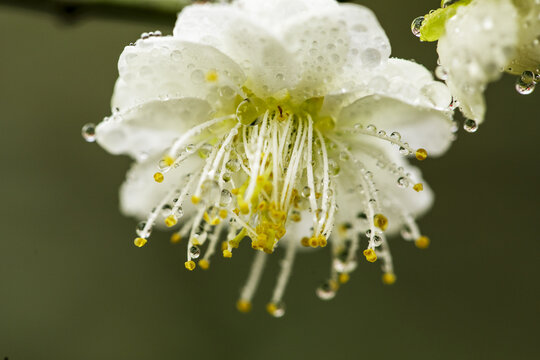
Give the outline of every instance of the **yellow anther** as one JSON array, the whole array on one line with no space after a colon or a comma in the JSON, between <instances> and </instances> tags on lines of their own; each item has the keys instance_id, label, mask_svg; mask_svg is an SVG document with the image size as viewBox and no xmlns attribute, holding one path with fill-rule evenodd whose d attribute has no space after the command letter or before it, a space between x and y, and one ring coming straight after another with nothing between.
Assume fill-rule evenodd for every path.
<instances>
[{"instance_id":1,"label":"yellow anther","mask_svg":"<svg viewBox=\"0 0 540 360\"><path fill-rule=\"evenodd\" d=\"M416 192L420 192L423 191L423 185L422 183L418 183L414 185L413 188Z\"/></svg>"},{"instance_id":2,"label":"yellow anther","mask_svg":"<svg viewBox=\"0 0 540 360\"><path fill-rule=\"evenodd\" d=\"M217 71L215 70L209 70L206 74L205 78L207 82L215 82L217 81L219 77Z\"/></svg>"},{"instance_id":3,"label":"yellow anther","mask_svg":"<svg viewBox=\"0 0 540 360\"><path fill-rule=\"evenodd\" d=\"M383 231L384 231L387 229L388 225L388 220L384 215L380 214L376 214L374 217L374 225Z\"/></svg>"},{"instance_id":4,"label":"yellow anther","mask_svg":"<svg viewBox=\"0 0 540 360\"><path fill-rule=\"evenodd\" d=\"M139 237L134 240L134 242L135 246L139 247L139 248L143 246L147 243L147 240L145 238Z\"/></svg>"},{"instance_id":5,"label":"yellow anther","mask_svg":"<svg viewBox=\"0 0 540 360\"><path fill-rule=\"evenodd\" d=\"M321 193L317 192L315 194L315 198L318 199L320 199L322 195Z\"/></svg>"},{"instance_id":6,"label":"yellow anther","mask_svg":"<svg viewBox=\"0 0 540 360\"><path fill-rule=\"evenodd\" d=\"M237 208L236 208L232 210L235 215L236 213L237 217L240 213L240 210Z\"/></svg>"},{"instance_id":7,"label":"yellow anther","mask_svg":"<svg viewBox=\"0 0 540 360\"><path fill-rule=\"evenodd\" d=\"M249 212L250 212L248 203L242 200L238 200L239 209L242 214L249 214Z\"/></svg>"},{"instance_id":8,"label":"yellow anther","mask_svg":"<svg viewBox=\"0 0 540 360\"><path fill-rule=\"evenodd\" d=\"M219 212L219 216L223 219L227 218L228 214L227 210L223 209L222 208Z\"/></svg>"},{"instance_id":9,"label":"yellow anther","mask_svg":"<svg viewBox=\"0 0 540 360\"><path fill-rule=\"evenodd\" d=\"M180 234L176 233L174 233L171 235L170 242L173 243L178 243L181 241L181 237Z\"/></svg>"},{"instance_id":10,"label":"yellow anther","mask_svg":"<svg viewBox=\"0 0 540 360\"><path fill-rule=\"evenodd\" d=\"M256 180L257 183L262 184L265 180L266 179L262 176L258 176Z\"/></svg>"},{"instance_id":11,"label":"yellow anther","mask_svg":"<svg viewBox=\"0 0 540 360\"><path fill-rule=\"evenodd\" d=\"M221 222L220 218L217 217L213 219L212 220L210 223L210 225L215 226L221 223Z\"/></svg>"},{"instance_id":12,"label":"yellow anther","mask_svg":"<svg viewBox=\"0 0 540 360\"><path fill-rule=\"evenodd\" d=\"M266 309L269 314L274 315L278 309L278 307L274 302L273 304L272 302L267 304Z\"/></svg>"},{"instance_id":13,"label":"yellow anther","mask_svg":"<svg viewBox=\"0 0 540 360\"><path fill-rule=\"evenodd\" d=\"M185 262L185 268L188 270L193 271L195 269L196 265L194 261L189 261Z\"/></svg>"},{"instance_id":14,"label":"yellow anther","mask_svg":"<svg viewBox=\"0 0 540 360\"><path fill-rule=\"evenodd\" d=\"M154 175L154 180L158 183L160 183L164 181L164 177L162 173L160 172L156 172Z\"/></svg>"},{"instance_id":15,"label":"yellow anther","mask_svg":"<svg viewBox=\"0 0 540 360\"><path fill-rule=\"evenodd\" d=\"M425 160L428 156L427 151L425 149L421 148L417 150L416 151L415 155L417 159L417 160L421 161Z\"/></svg>"},{"instance_id":16,"label":"yellow anther","mask_svg":"<svg viewBox=\"0 0 540 360\"><path fill-rule=\"evenodd\" d=\"M420 236L419 238L415 240L415 244L417 248L421 249L425 249L429 247L430 243L430 239L426 236Z\"/></svg>"},{"instance_id":17,"label":"yellow anther","mask_svg":"<svg viewBox=\"0 0 540 360\"><path fill-rule=\"evenodd\" d=\"M299 222L301 221L301 217L300 213L296 212L290 215L290 219L295 222Z\"/></svg>"},{"instance_id":18,"label":"yellow anther","mask_svg":"<svg viewBox=\"0 0 540 360\"><path fill-rule=\"evenodd\" d=\"M320 247L326 247L327 243L327 240L325 236L321 235L318 238L318 243Z\"/></svg>"},{"instance_id":19,"label":"yellow anther","mask_svg":"<svg viewBox=\"0 0 540 360\"><path fill-rule=\"evenodd\" d=\"M343 284L347 283L350 279L350 275L346 273L343 273L339 274L339 279L338 277L339 283Z\"/></svg>"},{"instance_id":20,"label":"yellow anther","mask_svg":"<svg viewBox=\"0 0 540 360\"><path fill-rule=\"evenodd\" d=\"M314 248L318 247L319 246L319 242L317 237L311 237L309 240L309 245Z\"/></svg>"},{"instance_id":21,"label":"yellow anther","mask_svg":"<svg viewBox=\"0 0 540 360\"><path fill-rule=\"evenodd\" d=\"M301 240L301 245L305 247L309 247L310 246L309 242L309 238L307 237L303 237Z\"/></svg>"},{"instance_id":22,"label":"yellow anther","mask_svg":"<svg viewBox=\"0 0 540 360\"><path fill-rule=\"evenodd\" d=\"M374 250L372 249L367 249L363 251L363 253L366 258L369 262L374 262L377 260L377 256Z\"/></svg>"},{"instance_id":23,"label":"yellow anther","mask_svg":"<svg viewBox=\"0 0 540 360\"><path fill-rule=\"evenodd\" d=\"M263 201L262 202L261 201L257 207L259 211L263 211L267 209L268 205L267 202Z\"/></svg>"},{"instance_id":24,"label":"yellow anther","mask_svg":"<svg viewBox=\"0 0 540 360\"><path fill-rule=\"evenodd\" d=\"M173 215L169 215L164 221L167 227L171 227L177 224L177 220L175 216Z\"/></svg>"},{"instance_id":25,"label":"yellow anther","mask_svg":"<svg viewBox=\"0 0 540 360\"><path fill-rule=\"evenodd\" d=\"M276 229L276 236L279 240L280 239L285 235L286 231L286 230L283 226Z\"/></svg>"},{"instance_id":26,"label":"yellow anther","mask_svg":"<svg viewBox=\"0 0 540 360\"><path fill-rule=\"evenodd\" d=\"M203 259L199 261L198 264L201 269L206 270L209 268L210 264L208 260Z\"/></svg>"},{"instance_id":27,"label":"yellow anther","mask_svg":"<svg viewBox=\"0 0 540 360\"><path fill-rule=\"evenodd\" d=\"M272 192L273 188L273 186L271 182L265 182L263 186L264 191L269 194Z\"/></svg>"},{"instance_id":28,"label":"yellow anther","mask_svg":"<svg viewBox=\"0 0 540 360\"><path fill-rule=\"evenodd\" d=\"M231 190L231 194L236 195L238 195L239 191L239 189L237 188L235 188Z\"/></svg>"},{"instance_id":29,"label":"yellow anther","mask_svg":"<svg viewBox=\"0 0 540 360\"><path fill-rule=\"evenodd\" d=\"M382 277L382 282L387 285L391 285L395 283L396 279L396 278L395 274L391 273L384 273Z\"/></svg>"},{"instance_id":30,"label":"yellow anther","mask_svg":"<svg viewBox=\"0 0 540 360\"><path fill-rule=\"evenodd\" d=\"M165 156L163 159L164 163L168 166L170 166L174 164L174 160L173 158L169 156Z\"/></svg>"},{"instance_id":31,"label":"yellow anther","mask_svg":"<svg viewBox=\"0 0 540 360\"><path fill-rule=\"evenodd\" d=\"M196 205L197 204L199 203L201 199L200 198L200 197L193 195L191 198L192 203Z\"/></svg>"},{"instance_id":32,"label":"yellow anther","mask_svg":"<svg viewBox=\"0 0 540 360\"><path fill-rule=\"evenodd\" d=\"M223 257L227 258L231 258L232 256L232 252L230 250L226 249L227 250L223 250Z\"/></svg>"},{"instance_id":33,"label":"yellow anther","mask_svg":"<svg viewBox=\"0 0 540 360\"><path fill-rule=\"evenodd\" d=\"M191 240L192 245L197 246L201 245L198 239L199 238L193 237Z\"/></svg>"},{"instance_id":34,"label":"yellow anther","mask_svg":"<svg viewBox=\"0 0 540 360\"><path fill-rule=\"evenodd\" d=\"M241 299L237 301L236 306L238 311L243 313L247 313L251 311L252 305L250 301Z\"/></svg>"},{"instance_id":35,"label":"yellow anther","mask_svg":"<svg viewBox=\"0 0 540 360\"><path fill-rule=\"evenodd\" d=\"M221 250L223 251L227 249L228 249L228 241L223 241L221 244Z\"/></svg>"}]
</instances>

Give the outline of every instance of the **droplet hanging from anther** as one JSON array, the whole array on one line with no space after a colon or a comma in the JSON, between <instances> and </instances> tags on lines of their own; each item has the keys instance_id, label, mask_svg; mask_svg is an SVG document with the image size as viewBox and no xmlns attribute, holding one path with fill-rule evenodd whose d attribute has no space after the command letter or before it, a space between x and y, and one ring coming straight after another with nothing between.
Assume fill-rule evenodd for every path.
<instances>
[{"instance_id":1,"label":"droplet hanging from anther","mask_svg":"<svg viewBox=\"0 0 540 360\"><path fill-rule=\"evenodd\" d=\"M476 132L478 129L478 127L477 122L471 119L466 119L464 123L463 127L467 132L472 133Z\"/></svg>"},{"instance_id":2,"label":"droplet hanging from anther","mask_svg":"<svg viewBox=\"0 0 540 360\"><path fill-rule=\"evenodd\" d=\"M322 300L330 300L334 298L336 294L337 284L332 284L332 282L331 281L327 281L322 284L316 289L316 295Z\"/></svg>"},{"instance_id":3,"label":"droplet hanging from anther","mask_svg":"<svg viewBox=\"0 0 540 360\"><path fill-rule=\"evenodd\" d=\"M411 28L412 33L417 37L420 37L420 31L424 20L424 16L419 16L412 21Z\"/></svg>"},{"instance_id":4,"label":"droplet hanging from anther","mask_svg":"<svg viewBox=\"0 0 540 360\"><path fill-rule=\"evenodd\" d=\"M82 127L81 134L85 141L90 142L95 142L96 138L95 128L95 124L91 123L87 123Z\"/></svg>"},{"instance_id":5,"label":"droplet hanging from anther","mask_svg":"<svg viewBox=\"0 0 540 360\"><path fill-rule=\"evenodd\" d=\"M266 310L267 308L268 313L277 318L278 318L282 317L285 313L285 306L283 302L278 302L276 303L272 302L268 304L267 305Z\"/></svg>"},{"instance_id":6,"label":"droplet hanging from anther","mask_svg":"<svg viewBox=\"0 0 540 360\"><path fill-rule=\"evenodd\" d=\"M197 246L191 246L189 250L190 256L194 259L195 259L199 258L200 254L200 248Z\"/></svg>"}]
</instances>

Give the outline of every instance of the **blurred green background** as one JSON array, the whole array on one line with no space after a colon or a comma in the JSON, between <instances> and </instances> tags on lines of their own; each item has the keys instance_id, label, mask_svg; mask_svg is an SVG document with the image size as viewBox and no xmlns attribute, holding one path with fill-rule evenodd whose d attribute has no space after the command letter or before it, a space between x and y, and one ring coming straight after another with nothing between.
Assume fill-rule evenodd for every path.
<instances>
[{"instance_id":1,"label":"blurred green background","mask_svg":"<svg viewBox=\"0 0 540 360\"><path fill-rule=\"evenodd\" d=\"M362 261L350 281L330 303L319 300L313 291L328 274L329 250L299 255L285 296L287 315L275 320L263 310L273 288L281 251L272 257L249 315L237 313L234 305L250 265L252 251L245 248L230 261L216 258L209 272L184 270L184 246L170 246L167 233L155 232L149 245L139 250L132 245L135 222L118 211L118 190L131 160L110 155L95 144L86 144L79 134L82 124L99 121L109 113L109 101L117 75L116 62L124 46L137 39L142 32L158 29L170 34L175 17L129 18L90 16L67 22L53 14L0 5L2 44L0 51L0 157L2 165L0 195L0 359L326 359L530 359L539 357L539 209L539 93L520 97L513 88L514 78L507 76L487 88L488 119L475 135L460 130L458 140L445 157L420 164L426 179L436 192L435 208L419 221L422 230L432 238L432 247L424 252L398 238L391 240L398 280L392 287L382 285L379 266ZM439 5L437 0L360 2L375 10L393 45L393 56L417 60L433 70L436 64L435 44L420 43L408 30L412 19Z\"/></svg>"}]
</instances>

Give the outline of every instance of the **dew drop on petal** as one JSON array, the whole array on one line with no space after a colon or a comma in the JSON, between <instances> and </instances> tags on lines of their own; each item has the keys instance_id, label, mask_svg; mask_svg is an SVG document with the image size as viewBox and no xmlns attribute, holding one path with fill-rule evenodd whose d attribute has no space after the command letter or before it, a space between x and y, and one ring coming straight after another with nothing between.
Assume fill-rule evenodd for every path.
<instances>
[{"instance_id":1,"label":"dew drop on petal","mask_svg":"<svg viewBox=\"0 0 540 360\"><path fill-rule=\"evenodd\" d=\"M435 69L435 74L437 78L444 81L445 79L446 81L448 77L448 73L445 68L441 66L437 66Z\"/></svg>"},{"instance_id":2,"label":"dew drop on petal","mask_svg":"<svg viewBox=\"0 0 540 360\"><path fill-rule=\"evenodd\" d=\"M412 21L411 28L412 33L417 37L420 37L420 31L424 18L423 16L419 16Z\"/></svg>"},{"instance_id":3,"label":"dew drop on petal","mask_svg":"<svg viewBox=\"0 0 540 360\"><path fill-rule=\"evenodd\" d=\"M302 193L301 193L304 198L308 198L310 196L311 192L309 187L307 186L305 186L302 191Z\"/></svg>"},{"instance_id":4,"label":"dew drop on petal","mask_svg":"<svg viewBox=\"0 0 540 360\"><path fill-rule=\"evenodd\" d=\"M338 176L340 171L340 167L337 162L332 159L329 159L328 164L329 174L332 176Z\"/></svg>"},{"instance_id":5,"label":"dew drop on petal","mask_svg":"<svg viewBox=\"0 0 540 360\"><path fill-rule=\"evenodd\" d=\"M220 206L225 207L229 205L231 203L232 199L232 195L230 191L226 189L224 189L221 191L220 200Z\"/></svg>"},{"instance_id":6,"label":"dew drop on petal","mask_svg":"<svg viewBox=\"0 0 540 360\"><path fill-rule=\"evenodd\" d=\"M399 186L403 188L407 187L409 184L408 180L404 177L399 177L397 181L398 186Z\"/></svg>"},{"instance_id":7,"label":"dew drop on petal","mask_svg":"<svg viewBox=\"0 0 540 360\"><path fill-rule=\"evenodd\" d=\"M239 160L237 159L230 159L226 164L225 166L228 171L233 172L238 172L240 169L241 165Z\"/></svg>"},{"instance_id":8,"label":"dew drop on petal","mask_svg":"<svg viewBox=\"0 0 540 360\"><path fill-rule=\"evenodd\" d=\"M467 132L472 133L476 132L478 129L478 127L477 122L471 119L466 119L464 123L463 127Z\"/></svg>"},{"instance_id":9,"label":"dew drop on petal","mask_svg":"<svg viewBox=\"0 0 540 360\"><path fill-rule=\"evenodd\" d=\"M194 82L192 83L201 84L204 82L205 78L203 71L199 70L194 70L191 74L191 80Z\"/></svg>"},{"instance_id":10,"label":"dew drop on petal","mask_svg":"<svg viewBox=\"0 0 540 360\"><path fill-rule=\"evenodd\" d=\"M534 91L535 87L535 82L531 80L531 83L526 83L521 79L523 78L518 78L515 87L517 92L522 95L526 95L530 94Z\"/></svg>"},{"instance_id":11,"label":"dew drop on petal","mask_svg":"<svg viewBox=\"0 0 540 360\"><path fill-rule=\"evenodd\" d=\"M96 138L95 133L95 124L91 123L87 123L82 127L81 134L85 141L90 142L95 142Z\"/></svg>"}]
</instances>

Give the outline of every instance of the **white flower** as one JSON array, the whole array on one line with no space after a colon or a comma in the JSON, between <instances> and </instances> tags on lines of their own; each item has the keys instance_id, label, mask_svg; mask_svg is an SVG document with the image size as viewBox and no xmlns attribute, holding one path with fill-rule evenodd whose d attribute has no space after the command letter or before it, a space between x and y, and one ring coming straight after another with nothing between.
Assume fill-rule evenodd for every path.
<instances>
[{"instance_id":1,"label":"white flower","mask_svg":"<svg viewBox=\"0 0 540 360\"><path fill-rule=\"evenodd\" d=\"M488 83L498 79L504 71L520 75L516 84L516 90L522 94L530 94L534 89L535 83L540 80L540 0L442 0L442 8L413 21L413 31L423 40L433 41L438 40L437 48L441 67L436 70L440 78L445 79L454 97L458 100L463 114L469 119L465 124L465 129L471 132L476 131L477 125L483 121L486 109L483 93Z\"/></svg>"},{"instance_id":2,"label":"white flower","mask_svg":"<svg viewBox=\"0 0 540 360\"><path fill-rule=\"evenodd\" d=\"M187 269L194 270L196 258L200 267L206 270L222 233L228 238L220 247L224 257L230 257L243 239L257 250L253 266L238 303L239 310L248 311L268 253L272 253L279 243L285 243L285 259L268 309L275 317L283 314L282 298L297 248L332 245L333 266L329 279L317 292L324 299L332 298L340 281L345 282L356 265L356 254L366 230L368 238L362 246L367 260L381 259L385 283L393 283L395 277L386 236L405 228L407 240L415 240L419 247L426 247L430 239L420 234L414 218L427 210L432 203L432 192L422 182L420 172L408 164L403 155L415 155L419 160L443 153L452 141L451 97L445 85L435 81L425 68L413 62L389 58L390 46L374 15L366 8L355 5L339 5L333 0L241 0L228 5L195 5L185 8L180 15L172 36L146 36L124 50L119 61L119 76L112 101L113 114L96 128L97 143L113 154L128 154L136 160L121 190L121 208L123 213L145 220L138 226L135 245L144 246L154 224L180 225L171 238L174 243L187 238Z\"/></svg>"}]
</instances>

